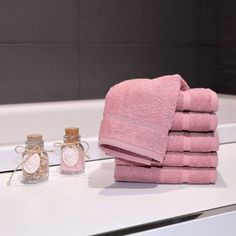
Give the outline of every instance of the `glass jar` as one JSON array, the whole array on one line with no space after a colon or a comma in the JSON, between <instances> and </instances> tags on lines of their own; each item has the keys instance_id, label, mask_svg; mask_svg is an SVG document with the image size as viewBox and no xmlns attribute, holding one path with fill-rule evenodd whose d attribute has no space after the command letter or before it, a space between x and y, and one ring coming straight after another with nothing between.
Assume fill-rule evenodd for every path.
<instances>
[{"instance_id":1,"label":"glass jar","mask_svg":"<svg viewBox=\"0 0 236 236\"><path fill-rule=\"evenodd\" d=\"M24 160L27 160L23 163L22 172L22 182L26 184L32 184L42 182L48 180L49 172L49 163L48 156L44 149L44 143L42 137L42 135L38 134L31 134L27 136L27 140L25 143L26 152L24 155Z\"/></svg>"},{"instance_id":2,"label":"glass jar","mask_svg":"<svg viewBox=\"0 0 236 236\"><path fill-rule=\"evenodd\" d=\"M67 128L65 129L64 142L61 149L61 153L60 170L62 174L71 175L78 174L82 174L84 171L85 167L85 163L84 148L82 144L80 142L79 128L75 128L73 127L71 128Z\"/></svg>"}]
</instances>

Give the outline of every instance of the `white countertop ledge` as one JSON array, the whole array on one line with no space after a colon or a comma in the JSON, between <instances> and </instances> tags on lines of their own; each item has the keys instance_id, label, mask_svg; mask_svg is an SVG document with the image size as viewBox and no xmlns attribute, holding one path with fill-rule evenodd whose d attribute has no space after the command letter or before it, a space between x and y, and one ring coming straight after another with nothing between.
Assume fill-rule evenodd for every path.
<instances>
[{"instance_id":1,"label":"white countertop ledge","mask_svg":"<svg viewBox=\"0 0 236 236\"><path fill-rule=\"evenodd\" d=\"M218 179L216 185L190 185L182 184L180 185L128 183L115 182L113 178L114 159L87 162L85 174L78 176L64 176L59 174L58 167L50 167L50 181L36 185L24 185L19 182L19 177L22 172L17 172L13 178L11 186L7 187L6 183L11 173L6 173L0 174L0 207L1 211L0 220L0 229L1 235L21 236L36 235L49 235L66 236L75 235L88 235L111 231L168 218L228 205L236 203L236 160L235 156L236 144L221 144L219 154Z\"/></svg>"}]
</instances>

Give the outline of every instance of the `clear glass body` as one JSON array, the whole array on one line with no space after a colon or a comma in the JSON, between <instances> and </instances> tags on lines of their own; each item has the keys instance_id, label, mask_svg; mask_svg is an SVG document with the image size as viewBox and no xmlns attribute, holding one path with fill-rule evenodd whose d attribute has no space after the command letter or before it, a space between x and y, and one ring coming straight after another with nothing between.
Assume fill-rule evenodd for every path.
<instances>
[{"instance_id":1,"label":"clear glass body","mask_svg":"<svg viewBox=\"0 0 236 236\"><path fill-rule=\"evenodd\" d=\"M84 150L84 149L80 142L80 136L71 138L72 137L64 136L64 143L67 144L71 143L78 142L78 144L71 145L67 145L63 147L62 146L61 152L60 171L62 174L69 175L81 174L84 173L85 165L85 158L83 154L80 150Z\"/></svg>"},{"instance_id":2,"label":"clear glass body","mask_svg":"<svg viewBox=\"0 0 236 236\"><path fill-rule=\"evenodd\" d=\"M29 157L27 161L23 164L22 173L22 178L21 182L27 184L34 184L42 182L48 180L49 172L49 164L48 155L46 152L42 152L42 155L35 153ZM45 143L41 142L30 142L26 141L26 148L30 150L37 146L41 147L43 150L44 144ZM27 159L27 154L23 157Z\"/></svg>"}]
</instances>

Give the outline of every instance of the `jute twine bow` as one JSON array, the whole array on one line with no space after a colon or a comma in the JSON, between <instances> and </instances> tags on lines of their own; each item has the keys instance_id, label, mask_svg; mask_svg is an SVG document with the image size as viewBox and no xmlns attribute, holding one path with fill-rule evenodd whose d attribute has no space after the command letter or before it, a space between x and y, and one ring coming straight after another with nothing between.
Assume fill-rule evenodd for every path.
<instances>
[{"instance_id":1,"label":"jute twine bow","mask_svg":"<svg viewBox=\"0 0 236 236\"><path fill-rule=\"evenodd\" d=\"M81 141L79 142L72 142L64 143L62 142L54 143L54 147L60 147L58 148L68 147L73 149L79 152L81 156L82 155L84 157L88 158L88 159L90 158L88 154L87 156L87 153L89 149L89 144L85 141ZM79 144L83 144L81 143L85 143L87 147L86 150L83 150Z\"/></svg>"},{"instance_id":2,"label":"jute twine bow","mask_svg":"<svg viewBox=\"0 0 236 236\"><path fill-rule=\"evenodd\" d=\"M26 148L23 146L16 146L15 148L15 152L18 154L22 155L23 159L16 167L12 173L8 181L7 182L7 186L9 186L12 178L15 173L19 167L23 165L32 155L37 154L41 157L44 157L44 153L47 152L52 152L55 150L51 150L45 151L41 146L37 145L31 149ZM26 154L27 156L28 157L24 158Z\"/></svg>"}]
</instances>

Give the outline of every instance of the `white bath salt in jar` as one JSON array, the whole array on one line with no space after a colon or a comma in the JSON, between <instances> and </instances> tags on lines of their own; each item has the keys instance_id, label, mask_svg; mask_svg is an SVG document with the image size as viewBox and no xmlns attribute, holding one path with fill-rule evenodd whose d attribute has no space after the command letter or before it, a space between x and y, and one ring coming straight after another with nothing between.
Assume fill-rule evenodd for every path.
<instances>
[{"instance_id":1,"label":"white bath salt in jar","mask_svg":"<svg viewBox=\"0 0 236 236\"><path fill-rule=\"evenodd\" d=\"M79 128L71 127L72 128L67 128L65 129L64 142L61 146L61 154L60 169L60 173L68 175L81 174L84 172L85 166L85 161L84 148L80 141Z\"/></svg>"},{"instance_id":2,"label":"white bath salt in jar","mask_svg":"<svg viewBox=\"0 0 236 236\"><path fill-rule=\"evenodd\" d=\"M25 143L25 152L23 156L22 177L22 178L21 182L27 184L32 184L42 182L48 180L49 172L49 164L48 155L46 151L45 153L44 146L44 142L42 138L42 135L38 134L30 134L28 135L27 136L27 140Z\"/></svg>"}]
</instances>

